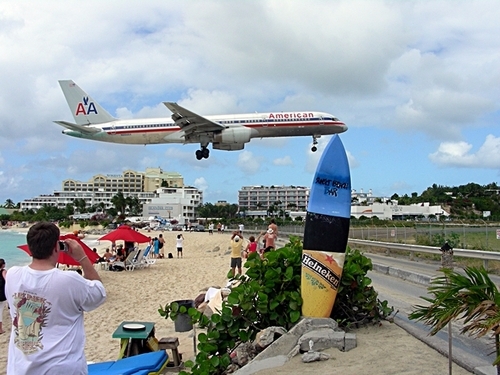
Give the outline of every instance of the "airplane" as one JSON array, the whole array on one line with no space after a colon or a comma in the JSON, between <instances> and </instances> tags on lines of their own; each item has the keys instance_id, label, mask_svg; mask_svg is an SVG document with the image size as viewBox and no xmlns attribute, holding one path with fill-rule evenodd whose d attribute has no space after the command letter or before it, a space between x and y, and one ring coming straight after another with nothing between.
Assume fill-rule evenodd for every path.
<instances>
[{"instance_id":1,"label":"airplane","mask_svg":"<svg viewBox=\"0 0 500 375\"><path fill-rule=\"evenodd\" d=\"M245 144L254 138L262 138L296 136L312 136L313 142L311 150L316 151L317 140L320 136L345 132L348 128L342 121L328 113L309 111L299 111L201 116L173 102L162 102L172 113L171 118L121 119L114 118L72 80L60 80L59 83L76 123L64 121L53 121L66 129L61 132L69 136L97 141L126 144L148 144L179 143L183 144L200 143L200 148L195 154L198 160L209 157L208 144L212 143L212 149L225 150L242 150Z\"/></svg>"}]
</instances>

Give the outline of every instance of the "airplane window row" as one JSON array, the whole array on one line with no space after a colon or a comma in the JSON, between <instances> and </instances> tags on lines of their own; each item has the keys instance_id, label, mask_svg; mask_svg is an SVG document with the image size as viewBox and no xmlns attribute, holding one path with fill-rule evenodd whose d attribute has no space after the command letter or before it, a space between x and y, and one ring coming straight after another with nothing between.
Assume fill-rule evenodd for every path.
<instances>
[{"instance_id":1,"label":"airplane window row","mask_svg":"<svg viewBox=\"0 0 500 375\"><path fill-rule=\"evenodd\" d=\"M282 122L299 121L303 121L306 119L296 118L286 119L266 119L244 120L238 120L218 121L222 124L243 123L263 123ZM114 127L110 128L114 130L127 129L137 129L148 128L167 127L171 127L176 125L173 123L166 124L157 124L135 125ZM323 118L307 118L308 121L315 120L340 121L335 117L325 117Z\"/></svg>"}]
</instances>

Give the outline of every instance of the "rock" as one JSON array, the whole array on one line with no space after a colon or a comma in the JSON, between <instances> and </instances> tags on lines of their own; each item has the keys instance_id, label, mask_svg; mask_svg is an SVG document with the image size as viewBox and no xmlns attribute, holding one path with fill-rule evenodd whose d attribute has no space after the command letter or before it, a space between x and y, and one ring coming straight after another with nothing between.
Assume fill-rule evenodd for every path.
<instances>
[{"instance_id":1,"label":"rock","mask_svg":"<svg viewBox=\"0 0 500 375\"><path fill-rule=\"evenodd\" d=\"M275 327L269 327L257 333L256 338L254 342L256 347L260 351L267 347L280 337L288 332L282 327L278 327L274 326Z\"/></svg>"},{"instance_id":2,"label":"rock","mask_svg":"<svg viewBox=\"0 0 500 375\"><path fill-rule=\"evenodd\" d=\"M251 360L255 357L256 353L254 346L251 342L244 342L237 346L235 350L231 353L232 357L232 362L238 364L238 366L243 367ZM234 357L233 355L234 352Z\"/></svg>"},{"instance_id":3,"label":"rock","mask_svg":"<svg viewBox=\"0 0 500 375\"><path fill-rule=\"evenodd\" d=\"M327 360L331 357L326 353L313 351L305 352L302 356L302 360L304 363L308 363L318 361L322 361Z\"/></svg>"},{"instance_id":4,"label":"rock","mask_svg":"<svg viewBox=\"0 0 500 375\"><path fill-rule=\"evenodd\" d=\"M309 351L313 349L317 351L318 350L323 350L329 348L336 348L340 350L344 350L345 332L341 332L335 331L330 328L323 328L321 329L317 329L306 333L299 338L298 343L302 352ZM310 346L310 341L314 342L313 343L313 347Z\"/></svg>"},{"instance_id":5,"label":"rock","mask_svg":"<svg viewBox=\"0 0 500 375\"><path fill-rule=\"evenodd\" d=\"M224 373L226 374L230 374L235 372L239 370L240 368L237 364L233 363L231 363L227 368Z\"/></svg>"}]
</instances>

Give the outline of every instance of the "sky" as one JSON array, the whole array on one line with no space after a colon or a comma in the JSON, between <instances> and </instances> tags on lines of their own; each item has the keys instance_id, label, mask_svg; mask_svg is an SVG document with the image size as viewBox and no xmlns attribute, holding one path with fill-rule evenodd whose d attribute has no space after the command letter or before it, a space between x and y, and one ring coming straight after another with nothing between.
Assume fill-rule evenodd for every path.
<instances>
[{"instance_id":1,"label":"sky","mask_svg":"<svg viewBox=\"0 0 500 375\"><path fill-rule=\"evenodd\" d=\"M310 186L319 158L330 137L321 136L316 154L311 152L312 137L253 139L240 151L212 150L209 158L197 161L194 154L200 145L123 145L78 139L63 135L54 120L74 121L57 81L71 78L116 118L170 117L171 113L161 102L171 100L201 115L281 111L321 111L335 115L350 128L340 136L349 158L352 188L379 196L420 194L431 185L458 186L472 182L482 185L500 181L500 1L350 1L319 0L295 1L240 1L96 0L76 1L0 0L0 205L8 199L16 202L61 190L64 178L88 181L96 174L119 174L128 169L143 171L149 166L183 174L185 184L204 190L204 201L237 203L238 190L247 185L281 185Z\"/></svg>"}]
</instances>

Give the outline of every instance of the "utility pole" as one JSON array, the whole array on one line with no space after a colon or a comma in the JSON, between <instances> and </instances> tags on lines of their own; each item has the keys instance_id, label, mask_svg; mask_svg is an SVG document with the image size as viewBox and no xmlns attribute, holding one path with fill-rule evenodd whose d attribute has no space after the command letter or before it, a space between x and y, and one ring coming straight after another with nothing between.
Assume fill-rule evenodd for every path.
<instances>
[{"instance_id":1,"label":"utility pole","mask_svg":"<svg viewBox=\"0 0 500 375\"><path fill-rule=\"evenodd\" d=\"M443 245L440 250L442 251L441 260L442 268L453 270L453 248L448 244L447 240ZM449 366L449 375L452 375L452 331L451 320L448 324L448 343L449 351L448 355L449 361L448 360Z\"/></svg>"}]
</instances>

